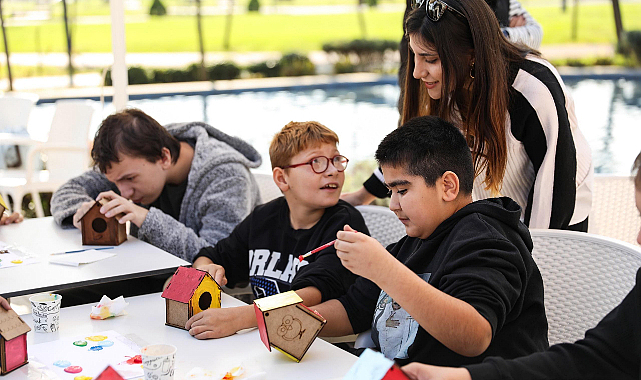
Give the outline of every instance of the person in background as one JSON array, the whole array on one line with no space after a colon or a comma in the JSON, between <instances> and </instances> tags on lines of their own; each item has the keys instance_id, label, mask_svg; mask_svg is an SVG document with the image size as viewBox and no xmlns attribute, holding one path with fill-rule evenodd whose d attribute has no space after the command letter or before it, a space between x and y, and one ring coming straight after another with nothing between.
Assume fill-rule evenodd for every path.
<instances>
[{"instance_id":1,"label":"person in background","mask_svg":"<svg viewBox=\"0 0 641 380\"><path fill-rule=\"evenodd\" d=\"M419 0L406 19L406 30L413 59L407 61L407 75L403 88L402 122L421 115L436 115L454 124L466 137L474 158L475 180L473 200L505 195L513 199L522 207L522 221L531 228L551 228L587 231L592 195L593 166L589 144L577 126L573 101L555 68L523 45L515 45L505 39L493 12L483 0ZM382 181L383 175L379 169L356 192L344 194L342 198L354 205L369 203L377 197L385 197L388 191Z\"/></svg>"},{"instance_id":2,"label":"person in background","mask_svg":"<svg viewBox=\"0 0 641 380\"><path fill-rule=\"evenodd\" d=\"M608 314L593 328L587 331L584 338L574 343L565 343L554 345L546 351L511 360L492 357L479 364L458 368L437 367L416 363L407 364L401 369L413 380L555 380L598 379L639 380L641 372L641 268L636 273L636 284L619 305ZM636 209L641 213L641 152L633 164ZM636 241L641 245L641 229Z\"/></svg>"}]
</instances>

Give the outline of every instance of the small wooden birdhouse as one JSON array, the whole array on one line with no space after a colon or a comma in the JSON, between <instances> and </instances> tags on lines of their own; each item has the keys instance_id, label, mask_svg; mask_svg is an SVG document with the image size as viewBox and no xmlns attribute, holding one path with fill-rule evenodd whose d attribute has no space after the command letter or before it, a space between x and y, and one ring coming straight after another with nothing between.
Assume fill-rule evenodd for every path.
<instances>
[{"instance_id":1,"label":"small wooden birdhouse","mask_svg":"<svg viewBox=\"0 0 641 380\"><path fill-rule=\"evenodd\" d=\"M26 334L31 330L27 324L20 318L14 310L6 310L0 306L0 367L1 365L0 375L4 375L28 363L27 345Z\"/></svg>"},{"instance_id":2,"label":"small wooden birdhouse","mask_svg":"<svg viewBox=\"0 0 641 380\"><path fill-rule=\"evenodd\" d=\"M101 206L109 202L105 199L102 199L93 205L81 219L82 245L119 245L127 239L126 225L118 222L120 215L110 218L105 217L100 211Z\"/></svg>"},{"instance_id":3,"label":"small wooden birdhouse","mask_svg":"<svg viewBox=\"0 0 641 380\"><path fill-rule=\"evenodd\" d=\"M370 349L366 349L355 363L343 378L343 380L409 380L409 378L394 362L394 361L387 358L380 352L376 352Z\"/></svg>"},{"instance_id":4,"label":"small wooden birdhouse","mask_svg":"<svg viewBox=\"0 0 641 380\"><path fill-rule=\"evenodd\" d=\"M179 267L173 276L168 286L164 291L161 296L166 299L166 325L172 326L184 329L186 323L193 315L210 308L221 308L221 288L208 272L188 267Z\"/></svg>"},{"instance_id":5,"label":"small wooden birdhouse","mask_svg":"<svg viewBox=\"0 0 641 380\"><path fill-rule=\"evenodd\" d=\"M108 367L96 377L95 380L124 380L122 376L114 369L110 366L106 366Z\"/></svg>"},{"instance_id":6,"label":"small wooden birdhouse","mask_svg":"<svg viewBox=\"0 0 641 380\"><path fill-rule=\"evenodd\" d=\"M321 315L302 304L302 300L293 290L282 293L255 300L254 304L257 321L261 339L270 352L272 346L297 362L300 361L327 321Z\"/></svg>"}]
</instances>

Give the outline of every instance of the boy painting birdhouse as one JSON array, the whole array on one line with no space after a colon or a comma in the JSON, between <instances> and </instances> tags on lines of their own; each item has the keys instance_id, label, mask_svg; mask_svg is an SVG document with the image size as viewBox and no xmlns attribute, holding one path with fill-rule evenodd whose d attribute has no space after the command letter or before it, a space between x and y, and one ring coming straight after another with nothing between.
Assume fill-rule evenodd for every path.
<instances>
[{"instance_id":1,"label":"boy painting birdhouse","mask_svg":"<svg viewBox=\"0 0 641 380\"><path fill-rule=\"evenodd\" d=\"M119 245L127 239L126 225L118 222L120 215L114 217L108 218L100 212L100 208L108 201L104 199L102 199L93 205L81 219L82 245Z\"/></svg>"},{"instance_id":2,"label":"boy painting birdhouse","mask_svg":"<svg viewBox=\"0 0 641 380\"><path fill-rule=\"evenodd\" d=\"M326 322L322 316L303 305L302 300L293 290L268 297L255 300L254 304L257 321L261 339L270 352L272 346L297 362L300 361Z\"/></svg>"},{"instance_id":3,"label":"boy painting birdhouse","mask_svg":"<svg viewBox=\"0 0 641 380\"><path fill-rule=\"evenodd\" d=\"M166 323L167 325L185 329L186 322L194 315L204 310L221 307L221 288L209 273L204 271L188 267L179 267L173 276L168 286L164 291L161 296L166 299Z\"/></svg>"},{"instance_id":4,"label":"boy painting birdhouse","mask_svg":"<svg viewBox=\"0 0 641 380\"><path fill-rule=\"evenodd\" d=\"M20 318L14 310L6 310L0 306L0 375L4 375L28 363L27 347L26 334L31 330L27 324Z\"/></svg>"}]
</instances>

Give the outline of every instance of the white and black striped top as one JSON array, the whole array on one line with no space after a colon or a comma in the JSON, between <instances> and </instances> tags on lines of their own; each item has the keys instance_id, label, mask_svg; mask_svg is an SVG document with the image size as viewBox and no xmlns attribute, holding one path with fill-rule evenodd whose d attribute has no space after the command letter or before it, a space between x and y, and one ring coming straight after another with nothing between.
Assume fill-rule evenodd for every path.
<instances>
[{"instance_id":1,"label":"white and black striped top","mask_svg":"<svg viewBox=\"0 0 641 380\"><path fill-rule=\"evenodd\" d=\"M537 57L529 57L521 63L514 64L510 71L511 86L509 111L506 121L508 154L501 195L511 197L523 208L522 219L530 228L550 228L563 229L583 221L588 217L591 210L593 170L590 147L577 126L573 101L557 71L549 62ZM380 197L388 192L384 185L382 173L378 169L364 185L369 192ZM474 182L473 199L478 200L493 197L483 184L485 177L483 172Z\"/></svg>"}]
</instances>

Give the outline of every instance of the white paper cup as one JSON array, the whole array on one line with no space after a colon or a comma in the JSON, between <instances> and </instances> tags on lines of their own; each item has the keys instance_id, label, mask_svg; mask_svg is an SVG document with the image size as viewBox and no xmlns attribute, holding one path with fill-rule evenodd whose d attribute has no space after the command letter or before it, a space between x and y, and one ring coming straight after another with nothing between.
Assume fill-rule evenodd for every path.
<instances>
[{"instance_id":1,"label":"white paper cup","mask_svg":"<svg viewBox=\"0 0 641 380\"><path fill-rule=\"evenodd\" d=\"M142 365L143 365L144 375L146 380L172 380L174 376L176 346L165 344L155 344L146 346L141 349Z\"/></svg>"},{"instance_id":2,"label":"white paper cup","mask_svg":"<svg viewBox=\"0 0 641 380\"><path fill-rule=\"evenodd\" d=\"M49 333L58 331L59 327L60 311L62 295L56 294L46 294L44 295L35 295L29 298L32 308L32 313L35 332L44 333Z\"/></svg>"}]
</instances>

